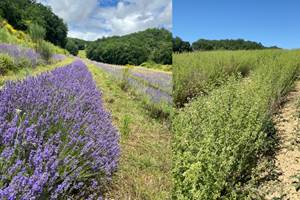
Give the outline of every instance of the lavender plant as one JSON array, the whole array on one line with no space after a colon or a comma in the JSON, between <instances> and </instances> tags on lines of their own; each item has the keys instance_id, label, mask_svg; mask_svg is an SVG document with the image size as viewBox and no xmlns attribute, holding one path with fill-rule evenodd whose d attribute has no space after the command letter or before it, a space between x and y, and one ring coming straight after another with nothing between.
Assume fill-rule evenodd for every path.
<instances>
[{"instance_id":1,"label":"lavender plant","mask_svg":"<svg viewBox=\"0 0 300 200\"><path fill-rule=\"evenodd\" d=\"M1 45L0 43L0 54L7 54L13 58L16 65L20 65L22 67L26 67L21 65L25 62L30 64L31 67L34 67L42 63L43 61L43 59L41 55L34 50L29 48L23 48L17 45L7 44L2 43ZM57 62L62 60L65 59L65 56L61 54L53 54L51 58L53 61Z\"/></svg>"},{"instance_id":2,"label":"lavender plant","mask_svg":"<svg viewBox=\"0 0 300 200\"><path fill-rule=\"evenodd\" d=\"M172 88L172 76L169 74L161 72L155 72L151 70L139 68L137 69L130 69L126 72L123 66L113 65L91 61L95 65L100 67L109 74L116 79L124 83L124 82L139 93L141 93L147 96L155 103L163 102L172 103L172 98L171 94ZM124 73L126 73L126 79L128 80L124 81Z\"/></svg>"},{"instance_id":3,"label":"lavender plant","mask_svg":"<svg viewBox=\"0 0 300 200\"><path fill-rule=\"evenodd\" d=\"M20 48L20 47L16 45L6 44L0 44L0 53L4 54L8 54L10 56L14 58L15 62L19 61L17 60L25 59L29 60L32 66L36 66L41 58L40 55L33 50L28 48Z\"/></svg>"},{"instance_id":4,"label":"lavender plant","mask_svg":"<svg viewBox=\"0 0 300 200\"><path fill-rule=\"evenodd\" d=\"M110 179L112 174L116 169L120 152L118 143L119 137L118 133L112 124L109 113L104 110L101 99L101 94L97 89L89 72L84 64L80 61L76 61L70 65L42 74L37 77L30 77L23 81L13 82L8 82L0 93L0 199L89 199L101 198L104 187Z\"/></svg>"}]
</instances>

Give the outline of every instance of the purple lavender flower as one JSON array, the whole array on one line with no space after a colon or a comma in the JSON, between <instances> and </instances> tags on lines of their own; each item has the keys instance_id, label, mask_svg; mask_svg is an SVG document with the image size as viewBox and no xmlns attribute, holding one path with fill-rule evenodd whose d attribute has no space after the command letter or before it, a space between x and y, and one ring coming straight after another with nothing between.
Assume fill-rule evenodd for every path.
<instances>
[{"instance_id":1,"label":"purple lavender flower","mask_svg":"<svg viewBox=\"0 0 300 200\"><path fill-rule=\"evenodd\" d=\"M168 73L155 71L140 67L138 67L129 70L129 74L128 81L129 85L140 93L141 93L147 96L155 103L163 102L172 103L172 75ZM123 76L123 72L124 66L101 63L94 61L89 61L97 66L101 68L106 72L118 80L122 80Z\"/></svg>"},{"instance_id":2,"label":"purple lavender flower","mask_svg":"<svg viewBox=\"0 0 300 200\"><path fill-rule=\"evenodd\" d=\"M17 45L7 44L0 44L0 53L5 54L7 54L13 58L16 63L21 61L22 60L28 60L32 67L33 67L43 62L42 59L41 55L34 50L33 49L21 47ZM54 54L52 57L53 60L57 62L60 61L64 60L66 57L65 55L59 54Z\"/></svg>"},{"instance_id":3,"label":"purple lavender flower","mask_svg":"<svg viewBox=\"0 0 300 200\"><path fill-rule=\"evenodd\" d=\"M43 198L45 195L52 199L66 198L83 199L90 197L94 199L102 197L101 192L117 167L120 151L118 142L119 136L117 131L112 124L110 115L104 110L101 98L101 92L98 91L90 73L85 65L79 60L69 65L35 77L28 77L25 81L8 82L0 92L0 191L0 199L34 199Z\"/></svg>"}]
</instances>

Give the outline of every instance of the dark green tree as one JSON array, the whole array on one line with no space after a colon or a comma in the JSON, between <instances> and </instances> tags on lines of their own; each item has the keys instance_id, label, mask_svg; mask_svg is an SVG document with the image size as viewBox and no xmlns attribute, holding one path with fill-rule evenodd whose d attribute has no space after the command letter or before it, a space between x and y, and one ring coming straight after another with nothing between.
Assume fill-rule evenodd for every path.
<instances>
[{"instance_id":1,"label":"dark green tree","mask_svg":"<svg viewBox=\"0 0 300 200\"><path fill-rule=\"evenodd\" d=\"M68 30L66 25L61 18L60 18L52 12L51 8L38 3L34 0L0 0L0 12L1 16L5 19L15 28L19 30L27 30L30 24L37 24L44 28L46 31L45 39L51 42L56 45L64 47L67 41L67 32Z\"/></svg>"},{"instance_id":2,"label":"dark green tree","mask_svg":"<svg viewBox=\"0 0 300 200\"><path fill-rule=\"evenodd\" d=\"M76 56L78 55L78 47L73 40L68 40L68 41L65 48L73 55Z\"/></svg>"},{"instance_id":3,"label":"dark green tree","mask_svg":"<svg viewBox=\"0 0 300 200\"><path fill-rule=\"evenodd\" d=\"M192 51L192 49L190 43L186 41L183 41L180 37L176 37L174 38L173 39L173 52L179 52L179 53L183 52L187 52Z\"/></svg>"},{"instance_id":4,"label":"dark green tree","mask_svg":"<svg viewBox=\"0 0 300 200\"><path fill-rule=\"evenodd\" d=\"M246 50L263 49L268 48L259 43L251 41L246 41L242 39L238 39L234 40L232 39L218 40L211 40L199 39L199 40L193 43L192 45L192 49L196 51L201 51L220 50Z\"/></svg>"},{"instance_id":5,"label":"dark green tree","mask_svg":"<svg viewBox=\"0 0 300 200\"><path fill-rule=\"evenodd\" d=\"M87 57L94 60L107 63L124 65L125 64L130 64L139 65L147 61L153 61L157 63L166 64L172 64L172 34L168 30L162 29L154 28L123 36L116 36L99 39L95 41L90 43L86 49L87 53Z\"/></svg>"}]
</instances>

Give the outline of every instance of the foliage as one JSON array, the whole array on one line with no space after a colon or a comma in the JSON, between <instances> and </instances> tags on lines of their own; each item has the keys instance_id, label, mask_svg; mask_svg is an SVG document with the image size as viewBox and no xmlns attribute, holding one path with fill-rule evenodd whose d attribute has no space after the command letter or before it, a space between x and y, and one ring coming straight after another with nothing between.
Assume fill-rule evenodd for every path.
<instances>
[{"instance_id":1,"label":"foliage","mask_svg":"<svg viewBox=\"0 0 300 200\"><path fill-rule=\"evenodd\" d=\"M78 55L78 50L79 50L77 45L76 45L74 41L70 40L68 40L68 41L65 48L73 55L76 56Z\"/></svg>"},{"instance_id":2,"label":"foliage","mask_svg":"<svg viewBox=\"0 0 300 200\"><path fill-rule=\"evenodd\" d=\"M164 29L155 29L155 28L119 37L117 36L99 39L94 42L91 42L87 49L87 57L90 59L106 63L125 65L128 64L139 65L144 62L151 60L158 63L165 64L171 64L172 60L172 36L170 32Z\"/></svg>"},{"instance_id":3,"label":"foliage","mask_svg":"<svg viewBox=\"0 0 300 200\"><path fill-rule=\"evenodd\" d=\"M57 69L49 73L45 73L37 77L30 77L20 82L8 82L5 87L0 93L0 125L2 133L0 140L0 173L6 175L0 177L0 199L69 199L84 199L88 198L93 199L97 196L101 196L104 188L117 166L119 154L118 133L111 123L110 115L104 110L101 99L101 94L97 89L89 72L83 62L77 61L70 65Z\"/></svg>"},{"instance_id":4,"label":"foliage","mask_svg":"<svg viewBox=\"0 0 300 200\"><path fill-rule=\"evenodd\" d=\"M148 62L144 62L141 64L139 65L142 67L157 70L155 69L165 71L167 72L171 72L172 70L172 65L166 65L158 64L152 61L146 61Z\"/></svg>"},{"instance_id":5,"label":"foliage","mask_svg":"<svg viewBox=\"0 0 300 200\"><path fill-rule=\"evenodd\" d=\"M10 56L6 54L1 54L0 52L0 75L6 74L7 72L11 70L15 70L16 68L15 64L14 64L13 60Z\"/></svg>"},{"instance_id":6,"label":"foliage","mask_svg":"<svg viewBox=\"0 0 300 200\"><path fill-rule=\"evenodd\" d=\"M30 24L38 24L46 30L46 35L45 39L55 45L59 45L60 47L64 47L66 43L67 33L67 27L64 23L63 20L53 13L50 8L43 5L35 1L29 0L0 0L0 12L1 16L5 19L15 28L19 30L23 30L23 31L27 30Z\"/></svg>"},{"instance_id":7,"label":"foliage","mask_svg":"<svg viewBox=\"0 0 300 200\"><path fill-rule=\"evenodd\" d=\"M192 51L192 49L190 43L186 41L183 41L180 37L176 37L174 38L173 39L173 52L177 52L179 53Z\"/></svg>"},{"instance_id":8,"label":"foliage","mask_svg":"<svg viewBox=\"0 0 300 200\"><path fill-rule=\"evenodd\" d=\"M128 138L128 137L130 133L130 124L132 119L131 118L129 115L125 115L122 120L123 122L120 128L120 131L122 135L120 136L127 138Z\"/></svg>"},{"instance_id":9,"label":"foliage","mask_svg":"<svg viewBox=\"0 0 300 200\"><path fill-rule=\"evenodd\" d=\"M42 41L43 40L44 40L46 32L44 28L37 24L31 24L28 29L29 29L29 34L33 42L38 43Z\"/></svg>"},{"instance_id":10,"label":"foliage","mask_svg":"<svg viewBox=\"0 0 300 200\"><path fill-rule=\"evenodd\" d=\"M240 76L244 77L248 76L251 71L252 70L276 56L284 52L279 50L258 50L256 51L225 51L203 52L197 52L177 54L173 54L173 94L174 102L177 106L181 107L195 97L209 94L210 91L226 83L230 76Z\"/></svg>"},{"instance_id":11,"label":"foliage","mask_svg":"<svg viewBox=\"0 0 300 200\"><path fill-rule=\"evenodd\" d=\"M74 38L67 38L67 42L74 42L78 49L78 50L82 50L86 49L87 46L91 43L90 41L86 41L82 39Z\"/></svg>"},{"instance_id":12,"label":"foliage","mask_svg":"<svg viewBox=\"0 0 300 200\"><path fill-rule=\"evenodd\" d=\"M129 83L130 85L129 80L130 82L129 77L129 69L131 68L127 67L124 67L122 70L122 78L120 82L120 86L122 90L127 91L129 88Z\"/></svg>"},{"instance_id":13,"label":"foliage","mask_svg":"<svg viewBox=\"0 0 300 200\"><path fill-rule=\"evenodd\" d=\"M37 50L40 54L43 59L47 62L49 63L51 58L52 58L53 54L53 52L51 46L52 45L48 45L50 44L44 41L42 41L38 43Z\"/></svg>"},{"instance_id":14,"label":"foliage","mask_svg":"<svg viewBox=\"0 0 300 200\"><path fill-rule=\"evenodd\" d=\"M204 50L202 51L219 50L250 50L261 49L265 49L268 48L264 46L260 43L255 42L251 41L246 41L242 39L238 39L234 40L235 39L215 40L211 40L199 39L199 40L193 43L192 46L192 47L194 51ZM279 48L275 46L274 46L270 48Z\"/></svg>"},{"instance_id":15,"label":"foliage","mask_svg":"<svg viewBox=\"0 0 300 200\"><path fill-rule=\"evenodd\" d=\"M219 88L212 91L209 95L197 98L180 111L173 121L173 170L174 186L173 195L174 199L247 199L248 191L243 186L250 178L251 171L260 155L267 150L267 142L271 137L270 127L271 115L279 102L282 96L288 92L296 77L300 66L299 51L286 51L267 59L254 69L248 78L242 80L230 77L227 84L223 85Z\"/></svg>"},{"instance_id":16,"label":"foliage","mask_svg":"<svg viewBox=\"0 0 300 200\"><path fill-rule=\"evenodd\" d=\"M26 47L29 48L37 48L37 46L38 44L33 42L30 36L23 32L15 29L9 24L5 21L0 21L0 42L3 43L13 44ZM54 53L59 54L67 54L67 51L59 47L52 44L52 43L44 41L51 47L51 48Z\"/></svg>"}]
</instances>

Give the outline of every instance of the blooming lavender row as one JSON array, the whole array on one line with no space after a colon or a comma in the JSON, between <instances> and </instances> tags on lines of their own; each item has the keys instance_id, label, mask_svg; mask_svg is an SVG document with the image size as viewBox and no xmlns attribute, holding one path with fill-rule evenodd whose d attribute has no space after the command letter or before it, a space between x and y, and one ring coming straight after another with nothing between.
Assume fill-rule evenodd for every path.
<instances>
[{"instance_id":1,"label":"blooming lavender row","mask_svg":"<svg viewBox=\"0 0 300 200\"><path fill-rule=\"evenodd\" d=\"M32 66L36 66L37 65L42 61L41 55L32 49L28 48L24 48L17 45L7 44L0 44L0 53L5 54L7 54L14 58L16 60L25 59L29 60ZM60 54L54 54L52 58L53 60L58 61L65 59L65 56Z\"/></svg>"},{"instance_id":2,"label":"blooming lavender row","mask_svg":"<svg viewBox=\"0 0 300 200\"><path fill-rule=\"evenodd\" d=\"M172 78L171 74L168 73L155 71L144 68L139 67L131 70L131 74L135 77L139 78L149 83L149 84L157 87L163 91L164 91L167 93L172 94Z\"/></svg>"},{"instance_id":3,"label":"blooming lavender row","mask_svg":"<svg viewBox=\"0 0 300 200\"><path fill-rule=\"evenodd\" d=\"M110 115L104 110L101 98L101 94L97 89L91 75L84 64L79 60L69 65L35 77L30 77L23 81L13 82L8 82L0 93L0 199L89 199L101 198L101 192L113 173L116 169L120 152L118 143L119 137L118 133L112 124Z\"/></svg>"},{"instance_id":4,"label":"blooming lavender row","mask_svg":"<svg viewBox=\"0 0 300 200\"><path fill-rule=\"evenodd\" d=\"M7 54L14 58L15 60L24 59L24 58L30 61L30 62L32 66L36 66L38 63L40 59L41 61L41 56L33 50L31 49L24 48L20 48L20 47L16 45L6 44L0 44L0 53L5 54Z\"/></svg>"},{"instance_id":5,"label":"blooming lavender row","mask_svg":"<svg viewBox=\"0 0 300 200\"><path fill-rule=\"evenodd\" d=\"M146 69L139 68L135 69L130 69L129 71L128 84L139 92L145 94L155 103L162 102L172 103L172 77L170 74L162 72L157 72ZM91 61L95 65L101 67L105 71L114 77L118 79L123 79L123 71L124 67L122 66L108 64Z\"/></svg>"}]
</instances>

